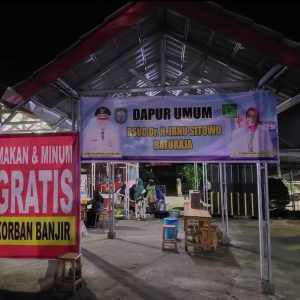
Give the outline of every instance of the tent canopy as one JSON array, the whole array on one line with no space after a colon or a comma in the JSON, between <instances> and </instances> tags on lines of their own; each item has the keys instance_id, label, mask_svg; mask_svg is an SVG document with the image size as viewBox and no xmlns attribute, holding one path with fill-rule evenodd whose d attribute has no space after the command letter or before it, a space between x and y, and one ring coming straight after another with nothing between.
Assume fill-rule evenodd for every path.
<instances>
[{"instance_id":1,"label":"tent canopy","mask_svg":"<svg viewBox=\"0 0 300 300\"><path fill-rule=\"evenodd\" d=\"M175 96L194 95L247 91L257 89L267 89L273 91L276 97L279 122L280 149L300 149L300 139L294 131L291 135L290 125L297 127L297 115L300 99L300 44L287 39L279 33L255 23L249 19L226 10L216 3L203 1L196 2L192 1L157 2L139 1L129 3L118 10L101 24L80 38L78 42L59 54L55 59L23 81L12 87L18 94L7 91L2 98L11 113L23 110L41 118L53 129L62 130L71 130L77 122L77 102L80 95L120 97L137 96L171 95ZM7 125L11 118L7 118L2 125Z\"/></svg>"}]
</instances>

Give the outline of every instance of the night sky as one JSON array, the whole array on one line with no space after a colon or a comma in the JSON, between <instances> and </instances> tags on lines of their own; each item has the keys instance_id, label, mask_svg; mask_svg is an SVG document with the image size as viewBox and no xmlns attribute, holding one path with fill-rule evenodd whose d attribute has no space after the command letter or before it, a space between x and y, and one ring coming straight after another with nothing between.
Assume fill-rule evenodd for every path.
<instances>
[{"instance_id":1,"label":"night sky","mask_svg":"<svg viewBox=\"0 0 300 300\"><path fill-rule=\"evenodd\" d=\"M0 8L1 12L0 23L1 40L0 73L0 85L11 86L29 77L32 73L52 60L60 53L79 40L81 36L103 22L105 18L127 3L126 1L8 1L0 1ZM296 1L215 1L227 9L252 19L257 23L263 25L281 33L287 38L300 42L298 19L300 14L300 4Z\"/></svg>"}]
</instances>

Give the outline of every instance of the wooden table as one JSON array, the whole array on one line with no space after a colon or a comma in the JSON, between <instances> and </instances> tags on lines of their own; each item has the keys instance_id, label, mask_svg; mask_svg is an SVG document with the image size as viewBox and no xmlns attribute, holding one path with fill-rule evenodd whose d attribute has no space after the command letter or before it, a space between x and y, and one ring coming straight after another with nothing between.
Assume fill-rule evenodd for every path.
<instances>
[{"instance_id":1,"label":"wooden table","mask_svg":"<svg viewBox=\"0 0 300 300\"><path fill-rule=\"evenodd\" d=\"M211 222L212 218L210 214L207 210L196 209L192 209L189 202L184 202L184 220L185 242L185 250L188 251L188 245L193 245L194 247L198 247L204 250L212 250L210 249L216 250L217 245L217 241L216 226L212 225ZM199 222L199 227L197 233L198 239L197 243L193 242L189 242L187 238L188 234L188 221L194 221Z\"/></svg>"},{"instance_id":2,"label":"wooden table","mask_svg":"<svg viewBox=\"0 0 300 300\"><path fill-rule=\"evenodd\" d=\"M197 220L203 223L203 225L208 226L210 226L211 222L211 218L212 218L210 214L207 210L193 209L190 206L190 202L185 202L184 205L184 230L186 230L187 226L188 220L193 219L193 220Z\"/></svg>"}]
</instances>

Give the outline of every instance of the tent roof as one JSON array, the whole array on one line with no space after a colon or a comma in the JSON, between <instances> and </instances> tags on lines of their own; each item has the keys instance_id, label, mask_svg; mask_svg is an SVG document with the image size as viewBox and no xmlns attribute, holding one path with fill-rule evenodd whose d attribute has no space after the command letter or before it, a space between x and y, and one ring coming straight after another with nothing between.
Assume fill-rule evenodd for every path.
<instances>
[{"instance_id":1,"label":"tent roof","mask_svg":"<svg viewBox=\"0 0 300 300\"><path fill-rule=\"evenodd\" d=\"M77 120L76 111L76 103L79 95L117 96L122 97L141 95L168 95L206 94L247 91L251 89L269 89L276 94L278 114L286 111L300 102L300 44L287 39L281 34L255 23L250 19L226 10L214 2L174 1L157 2L139 1L127 4L110 16L101 24L80 38L78 42L61 53L52 61L25 80L15 85L13 89L18 92L19 96L9 93L2 97L13 110L24 109L40 117L53 127L62 130L72 130L72 120ZM284 139L282 147L292 143ZM300 144L294 146L300 148Z\"/></svg>"}]
</instances>

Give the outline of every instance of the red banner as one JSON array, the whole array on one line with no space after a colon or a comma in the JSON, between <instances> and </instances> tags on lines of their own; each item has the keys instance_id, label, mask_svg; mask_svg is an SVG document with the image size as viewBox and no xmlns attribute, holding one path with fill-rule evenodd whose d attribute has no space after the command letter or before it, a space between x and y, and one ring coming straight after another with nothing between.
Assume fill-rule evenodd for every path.
<instances>
[{"instance_id":1,"label":"red banner","mask_svg":"<svg viewBox=\"0 0 300 300\"><path fill-rule=\"evenodd\" d=\"M0 257L41 258L54 258L66 252L78 252L80 245L80 201L79 197L80 177L79 142L79 133L44 134L0 135Z\"/></svg>"}]
</instances>

